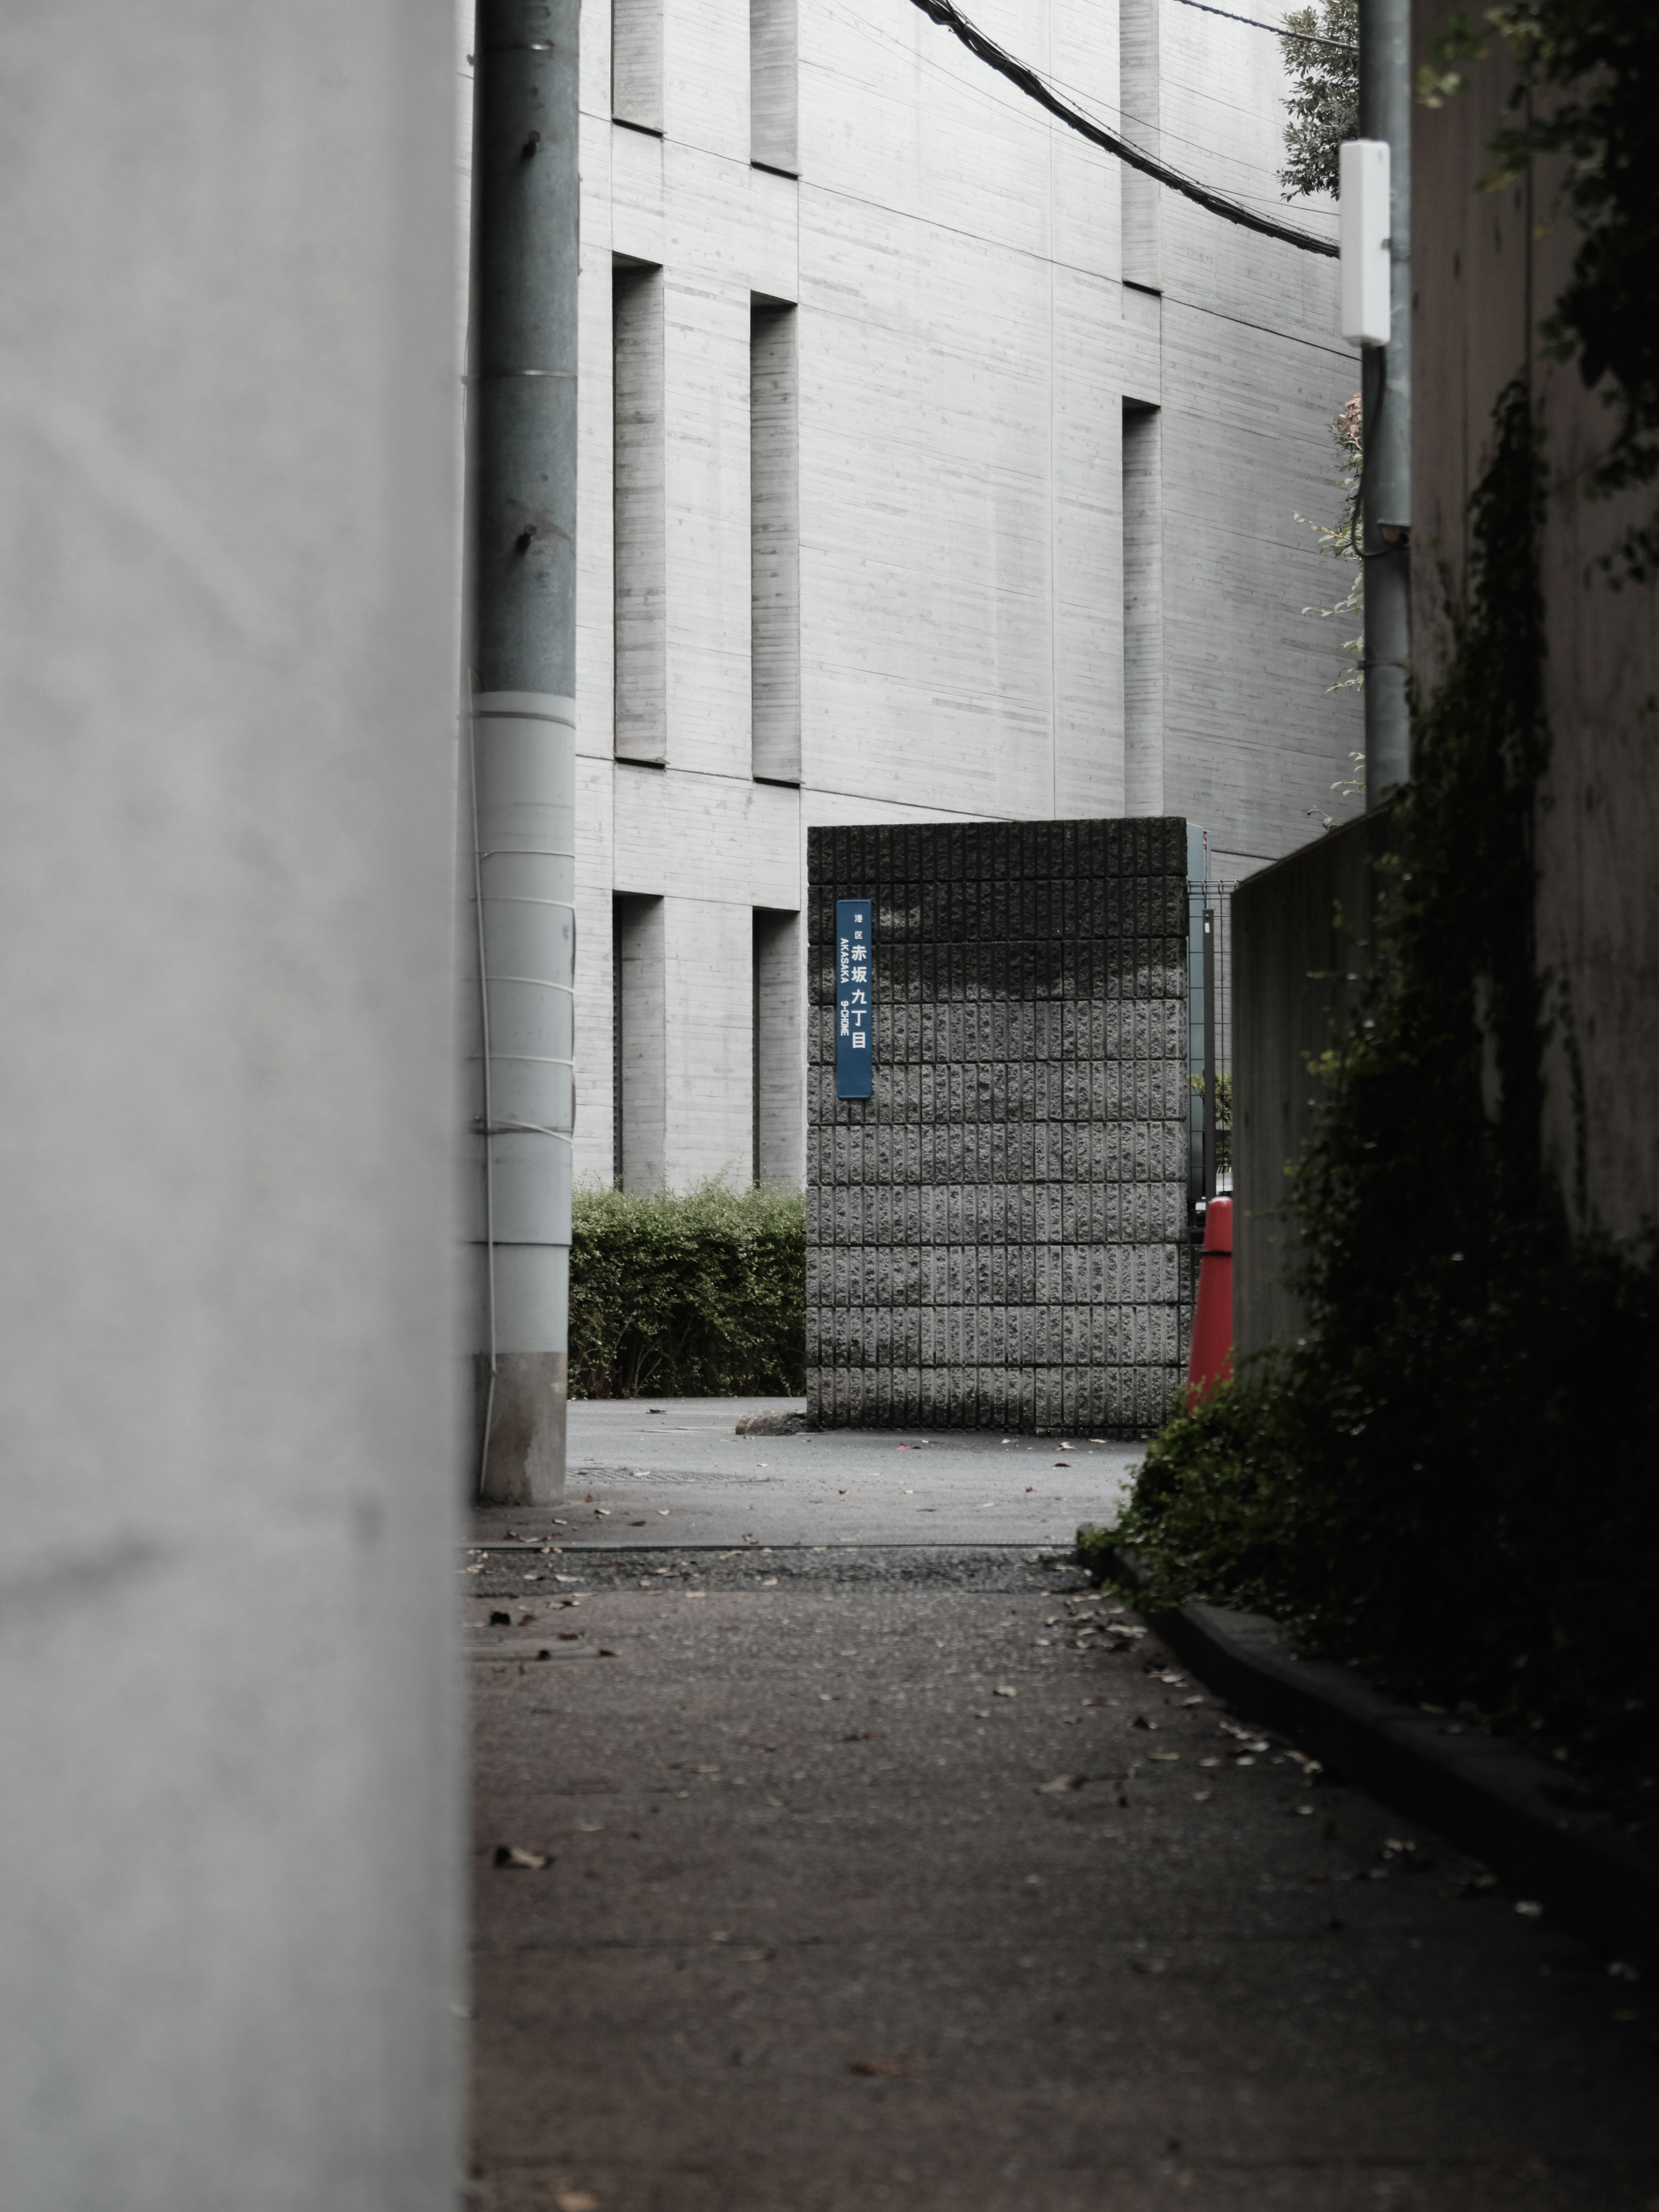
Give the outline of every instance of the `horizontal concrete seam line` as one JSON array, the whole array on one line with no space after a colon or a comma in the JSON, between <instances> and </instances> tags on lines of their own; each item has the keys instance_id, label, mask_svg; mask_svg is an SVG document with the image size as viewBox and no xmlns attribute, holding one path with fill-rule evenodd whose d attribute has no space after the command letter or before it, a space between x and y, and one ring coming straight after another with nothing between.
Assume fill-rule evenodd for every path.
<instances>
[{"instance_id":1,"label":"horizontal concrete seam line","mask_svg":"<svg viewBox=\"0 0 1659 2212\"><path fill-rule=\"evenodd\" d=\"M1529 1753L1491 1737L1428 1739L1425 1717L1374 1690L1352 1670L1328 1661L1298 1661L1271 1620L1196 1603L1146 1616L1157 1633L1206 1685L1314 1749L1330 1765L1522 1886L1539 1890L1562 1923L1598 1946L1659 1965L1659 1871L1624 1838L1575 1827L1541 1793L1560 1777ZM1133 1553L1125 1549L1109 1555L1126 1588L1145 1586Z\"/></svg>"},{"instance_id":2,"label":"horizontal concrete seam line","mask_svg":"<svg viewBox=\"0 0 1659 2212\"><path fill-rule=\"evenodd\" d=\"M855 206L878 209L883 213L988 246L1038 267L1088 279L1104 289L1122 282L1102 270L1067 261L1047 259L1036 250L986 238L983 234L901 210L887 210L860 195L817 183L811 189ZM1343 343L1324 339L1310 326L1299 331L1260 323L1223 309L1161 291L1157 296L1165 304L1227 321L1339 359L1357 362L1357 350ZM832 301L811 301L814 313L859 327L877 327L876 315L859 313Z\"/></svg>"}]
</instances>

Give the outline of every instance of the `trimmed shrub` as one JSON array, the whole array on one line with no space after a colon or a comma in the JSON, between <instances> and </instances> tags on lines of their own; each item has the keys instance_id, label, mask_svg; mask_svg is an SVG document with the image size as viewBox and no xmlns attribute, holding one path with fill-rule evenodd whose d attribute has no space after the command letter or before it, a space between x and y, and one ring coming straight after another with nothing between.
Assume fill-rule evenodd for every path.
<instances>
[{"instance_id":1,"label":"trimmed shrub","mask_svg":"<svg viewBox=\"0 0 1659 2212\"><path fill-rule=\"evenodd\" d=\"M763 1188L739 1191L715 1180L686 1194L629 1194L592 1184L580 1186L574 1195L571 1280L570 1396L799 1395L805 1388L805 1207L800 1195Z\"/></svg>"}]
</instances>

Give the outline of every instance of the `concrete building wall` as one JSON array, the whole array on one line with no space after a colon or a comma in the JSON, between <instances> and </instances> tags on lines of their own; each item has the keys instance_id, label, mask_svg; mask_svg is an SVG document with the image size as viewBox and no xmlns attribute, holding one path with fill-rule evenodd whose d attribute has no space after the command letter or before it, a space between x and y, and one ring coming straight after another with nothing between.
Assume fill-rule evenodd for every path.
<instances>
[{"instance_id":1,"label":"concrete building wall","mask_svg":"<svg viewBox=\"0 0 1659 2212\"><path fill-rule=\"evenodd\" d=\"M799 911L805 834L832 823L1189 813L1210 828L1218 873L1234 877L1294 846L1325 811L1358 733L1328 629L1302 612L1339 594L1296 510L1335 517L1334 460L1325 428L1357 385L1352 356L1334 337L1334 264L1245 234L1154 188L1126 187L1116 162L1051 120L912 9L862 15L766 0L742 10L700 0L616 0L584 8L580 722L578 1171L612 1175L611 892L677 901L695 938L670 987L696 994L667 1112L687 1127L671 1181L753 1161L755 1084L714 1077L753 1048L750 979L708 966L750 943L753 910ZM1278 44L1258 31L1146 1L1002 0L979 11L990 33L1194 174L1276 208L1283 116ZM660 303L659 401L646 401L626 348L616 391L617 314L653 292ZM641 737L632 702L642 621L661 672L660 732ZM646 514L647 555L629 552L644 485Z\"/></svg>"},{"instance_id":2,"label":"concrete building wall","mask_svg":"<svg viewBox=\"0 0 1659 2212\"><path fill-rule=\"evenodd\" d=\"M451 1625L457 1529L451 963L455 747L453 50L448 6L299 0L276 9L61 0L9 8L0 25L0 474L6 486L0 540L0 1286L6 1568L0 1576L0 2200L10 2212L438 2212L456 2192L459 1784Z\"/></svg>"}]
</instances>

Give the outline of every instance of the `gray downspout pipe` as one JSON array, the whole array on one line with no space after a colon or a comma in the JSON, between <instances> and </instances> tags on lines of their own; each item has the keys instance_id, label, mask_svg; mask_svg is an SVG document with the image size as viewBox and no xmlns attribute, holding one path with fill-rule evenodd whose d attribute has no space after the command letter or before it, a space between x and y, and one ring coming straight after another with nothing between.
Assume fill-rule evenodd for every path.
<instances>
[{"instance_id":1,"label":"gray downspout pipe","mask_svg":"<svg viewBox=\"0 0 1659 2212\"><path fill-rule=\"evenodd\" d=\"M480 1310L478 1492L486 1500L516 1504L557 1501L564 1491L574 1091L574 616L577 439L578 0L478 0L476 32L472 301L469 349L470 585L474 635L470 738L477 959Z\"/></svg>"},{"instance_id":2,"label":"gray downspout pipe","mask_svg":"<svg viewBox=\"0 0 1659 2212\"><path fill-rule=\"evenodd\" d=\"M1389 345L1362 349L1364 469L1359 544L1364 554L1364 647L1365 796L1373 806L1407 781L1411 769L1407 689L1410 653L1411 393L1411 142L1410 0L1359 0L1359 137L1389 144L1390 186L1390 335Z\"/></svg>"}]
</instances>

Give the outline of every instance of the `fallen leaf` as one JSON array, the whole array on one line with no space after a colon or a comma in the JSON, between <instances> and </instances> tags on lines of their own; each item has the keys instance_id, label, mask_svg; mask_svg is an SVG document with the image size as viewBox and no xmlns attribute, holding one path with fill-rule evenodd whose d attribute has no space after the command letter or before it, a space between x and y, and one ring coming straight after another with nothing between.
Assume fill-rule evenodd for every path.
<instances>
[{"instance_id":1,"label":"fallen leaf","mask_svg":"<svg viewBox=\"0 0 1659 2212\"><path fill-rule=\"evenodd\" d=\"M1181 1754L1177 1752L1153 1752L1147 1755L1151 1761L1158 1763L1174 1763L1179 1759Z\"/></svg>"},{"instance_id":2,"label":"fallen leaf","mask_svg":"<svg viewBox=\"0 0 1659 2212\"><path fill-rule=\"evenodd\" d=\"M1544 1908L1540 1901L1523 1899L1516 1901L1515 1910L1517 1914L1530 1918L1539 1918L1542 1917Z\"/></svg>"},{"instance_id":3,"label":"fallen leaf","mask_svg":"<svg viewBox=\"0 0 1659 2212\"><path fill-rule=\"evenodd\" d=\"M1010 1686L997 1686L993 1693L999 1697L1012 1698L1018 1695L1016 1689Z\"/></svg>"},{"instance_id":4,"label":"fallen leaf","mask_svg":"<svg viewBox=\"0 0 1659 2212\"><path fill-rule=\"evenodd\" d=\"M656 1510L659 1517L668 1517L672 1509L660 1508Z\"/></svg>"},{"instance_id":5,"label":"fallen leaf","mask_svg":"<svg viewBox=\"0 0 1659 2212\"><path fill-rule=\"evenodd\" d=\"M512 1626L510 1614L503 1611L496 1610L490 1613L489 1622L489 1626Z\"/></svg>"},{"instance_id":6,"label":"fallen leaf","mask_svg":"<svg viewBox=\"0 0 1659 2212\"><path fill-rule=\"evenodd\" d=\"M559 2212L599 2212L600 2200L591 2193L581 2190L568 2190L559 2192L553 2200Z\"/></svg>"},{"instance_id":7,"label":"fallen leaf","mask_svg":"<svg viewBox=\"0 0 1659 2212\"><path fill-rule=\"evenodd\" d=\"M902 2078L909 2075L911 2068L908 2061L891 2058L871 2058L853 2060L848 2066L849 2072L856 2075L882 2078Z\"/></svg>"},{"instance_id":8,"label":"fallen leaf","mask_svg":"<svg viewBox=\"0 0 1659 2212\"><path fill-rule=\"evenodd\" d=\"M1312 1817L1315 1808L1311 1804L1297 1805L1293 1810L1298 1816L1306 1817Z\"/></svg>"},{"instance_id":9,"label":"fallen leaf","mask_svg":"<svg viewBox=\"0 0 1659 2212\"><path fill-rule=\"evenodd\" d=\"M553 1855L526 1848L503 1844L497 1847L494 1856L494 1865L499 1869L529 1870L544 1870L554 1863Z\"/></svg>"},{"instance_id":10,"label":"fallen leaf","mask_svg":"<svg viewBox=\"0 0 1659 2212\"><path fill-rule=\"evenodd\" d=\"M720 1931L711 1931L708 1939L712 1943L724 1943L730 1941L730 1931L719 1930Z\"/></svg>"},{"instance_id":11,"label":"fallen leaf","mask_svg":"<svg viewBox=\"0 0 1659 2212\"><path fill-rule=\"evenodd\" d=\"M1133 1729L1148 1732L1156 1732L1157 1725L1143 1716L1136 1716L1132 1720L1130 1724Z\"/></svg>"},{"instance_id":12,"label":"fallen leaf","mask_svg":"<svg viewBox=\"0 0 1659 2212\"><path fill-rule=\"evenodd\" d=\"M1184 1698L1180 1702L1184 1709L1201 1706L1205 1701L1202 1697L1197 1695Z\"/></svg>"},{"instance_id":13,"label":"fallen leaf","mask_svg":"<svg viewBox=\"0 0 1659 2212\"><path fill-rule=\"evenodd\" d=\"M1201 1803L1208 1802L1212 1798L1213 1792L1207 1788L1193 1793L1193 1802Z\"/></svg>"},{"instance_id":14,"label":"fallen leaf","mask_svg":"<svg viewBox=\"0 0 1659 2212\"><path fill-rule=\"evenodd\" d=\"M1080 1790L1085 1784L1087 1778L1081 1774L1061 1774L1040 1785L1036 1785L1036 1794L1062 1794Z\"/></svg>"},{"instance_id":15,"label":"fallen leaf","mask_svg":"<svg viewBox=\"0 0 1659 2212\"><path fill-rule=\"evenodd\" d=\"M611 1517L611 1509L595 1508L596 1517Z\"/></svg>"}]
</instances>

